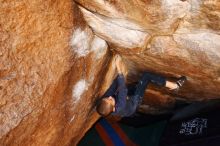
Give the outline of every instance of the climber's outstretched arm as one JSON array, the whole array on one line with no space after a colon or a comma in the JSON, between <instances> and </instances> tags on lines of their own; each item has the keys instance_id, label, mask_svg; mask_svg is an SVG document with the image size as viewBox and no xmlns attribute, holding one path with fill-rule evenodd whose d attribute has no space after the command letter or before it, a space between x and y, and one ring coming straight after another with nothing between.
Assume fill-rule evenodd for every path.
<instances>
[{"instance_id":1,"label":"climber's outstretched arm","mask_svg":"<svg viewBox=\"0 0 220 146\"><path fill-rule=\"evenodd\" d=\"M125 69L125 65L122 60L121 56L117 55L115 57L115 64L118 74L123 74L125 77L125 71L126 73Z\"/></svg>"},{"instance_id":2,"label":"climber's outstretched arm","mask_svg":"<svg viewBox=\"0 0 220 146\"><path fill-rule=\"evenodd\" d=\"M119 86L122 86L123 89L125 86L125 81L124 76L121 69L122 64L121 66L122 61L121 57L118 55L116 55L115 58L114 62L115 64L118 75L117 76L112 83L109 88L104 95L104 97L112 96L117 90L118 88L119 90Z\"/></svg>"}]
</instances>

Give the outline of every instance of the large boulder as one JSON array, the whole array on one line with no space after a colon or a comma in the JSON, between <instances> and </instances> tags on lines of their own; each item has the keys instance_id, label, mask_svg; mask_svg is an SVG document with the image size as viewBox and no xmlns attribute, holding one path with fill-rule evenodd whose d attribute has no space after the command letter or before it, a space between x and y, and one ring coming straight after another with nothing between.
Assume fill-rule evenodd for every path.
<instances>
[{"instance_id":1,"label":"large boulder","mask_svg":"<svg viewBox=\"0 0 220 146\"><path fill-rule=\"evenodd\" d=\"M69 145L72 139L76 143L82 135L91 125L97 119L97 115L93 115L94 111L94 107L95 97L99 96L100 86L101 81L105 75L109 63L107 45L106 41L93 34L92 30L86 24L80 11L74 2L70 0L54 1L44 1L32 0L28 1L22 0L20 1L1 1L0 6L0 98L0 145Z\"/></svg>"},{"instance_id":2,"label":"large boulder","mask_svg":"<svg viewBox=\"0 0 220 146\"><path fill-rule=\"evenodd\" d=\"M141 0L121 1L115 1L95 0L93 1L77 0L83 13L84 17L94 32L94 33L108 41L111 47L123 56L126 61L130 73L140 70L146 70L173 77L177 77L184 75L188 77L187 85L181 90L178 95L188 99L205 99L218 98L220 93L220 77L219 71L220 65L220 34L220 2L213 0L191 0L187 1L166 0L145 1Z\"/></svg>"},{"instance_id":3,"label":"large boulder","mask_svg":"<svg viewBox=\"0 0 220 146\"><path fill-rule=\"evenodd\" d=\"M127 82L132 83L137 81L143 71L151 71L169 77L187 76L188 81L180 91L174 93L163 88L156 89L153 85L147 92L142 107L142 111L148 113L155 113L160 109L169 108L175 103L176 99L191 101L197 100L208 100L220 97L220 2L213 0L135 0L124 1L104 0L64 0L60 1L22 0L18 1L12 0L6 1L2 0L0 4L0 128L0 145L75 145L91 126L99 117L94 109L97 100L107 89L116 74L115 67L112 61L115 53L120 54L128 70Z\"/></svg>"}]
</instances>

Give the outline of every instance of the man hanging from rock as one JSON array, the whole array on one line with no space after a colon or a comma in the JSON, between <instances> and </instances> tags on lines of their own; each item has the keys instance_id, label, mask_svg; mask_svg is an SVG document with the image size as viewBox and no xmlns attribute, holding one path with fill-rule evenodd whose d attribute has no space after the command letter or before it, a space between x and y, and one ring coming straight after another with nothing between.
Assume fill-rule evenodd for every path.
<instances>
[{"instance_id":1,"label":"man hanging from rock","mask_svg":"<svg viewBox=\"0 0 220 146\"><path fill-rule=\"evenodd\" d=\"M135 113L137 108L140 104L144 95L145 89L146 89L148 84L151 83L155 84L159 86L163 86L166 87L171 90L177 90L183 85L186 80L185 76L178 78L176 82L172 82L165 79L167 78L152 73L146 72L144 72L135 89L134 88L134 93L132 96L128 96L128 88L126 87L125 80L123 73L124 70L121 57L119 55L115 57L115 63L118 74L118 75L104 95L102 99L98 102L98 104L96 108L98 113L102 116L105 117L109 115L109 114L118 116L123 117L127 117L131 116Z\"/></svg>"}]
</instances>

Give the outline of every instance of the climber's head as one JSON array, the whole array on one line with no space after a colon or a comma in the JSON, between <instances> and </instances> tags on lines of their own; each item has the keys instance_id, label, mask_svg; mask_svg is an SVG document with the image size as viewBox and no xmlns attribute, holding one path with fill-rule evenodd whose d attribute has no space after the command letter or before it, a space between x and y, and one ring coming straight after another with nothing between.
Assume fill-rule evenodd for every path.
<instances>
[{"instance_id":1,"label":"climber's head","mask_svg":"<svg viewBox=\"0 0 220 146\"><path fill-rule=\"evenodd\" d=\"M98 103L97 108L96 107L98 113L102 116L107 116L111 113L115 111L115 99L111 96L108 97L101 99L102 100Z\"/></svg>"}]
</instances>

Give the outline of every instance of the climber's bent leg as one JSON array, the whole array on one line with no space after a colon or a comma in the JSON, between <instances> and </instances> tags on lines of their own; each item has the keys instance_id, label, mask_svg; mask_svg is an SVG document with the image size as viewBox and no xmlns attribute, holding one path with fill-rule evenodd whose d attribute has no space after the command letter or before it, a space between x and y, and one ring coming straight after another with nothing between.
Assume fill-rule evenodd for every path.
<instances>
[{"instance_id":1,"label":"climber's bent leg","mask_svg":"<svg viewBox=\"0 0 220 146\"><path fill-rule=\"evenodd\" d=\"M137 96L143 97L145 90L147 87L147 86L150 82L157 85L161 86L165 86L166 84L166 79L164 77L154 74L146 72L142 75L142 76L138 83L136 87L135 94L135 95L139 95Z\"/></svg>"},{"instance_id":2,"label":"climber's bent leg","mask_svg":"<svg viewBox=\"0 0 220 146\"><path fill-rule=\"evenodd\" d=\"M147 72L146 71L143 75L145 80L150 80L150 82L156 85L161 86L165 86L166 84L166 78L162 76L155 74Z\"/></svg>"}]
</instances>

